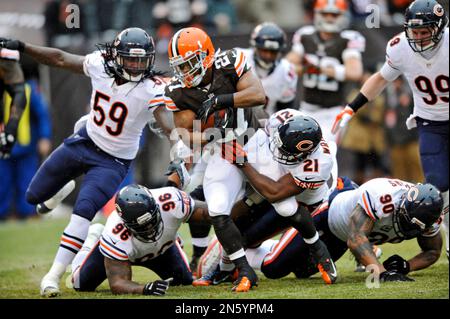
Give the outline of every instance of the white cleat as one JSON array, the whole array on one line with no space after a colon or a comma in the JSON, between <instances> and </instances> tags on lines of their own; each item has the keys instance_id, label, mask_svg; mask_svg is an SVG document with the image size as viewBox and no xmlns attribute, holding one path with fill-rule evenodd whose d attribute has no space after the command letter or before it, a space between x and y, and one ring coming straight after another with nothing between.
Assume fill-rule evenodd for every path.
<instances>
[{"instance_id":1,"label":"white cleat","mask_svg":"<svg viewBox=\"0 0 450 319\"><path fill-rule=\"evenodd\" d=\"M53 275L47 274L43 277L43 278L40 285L40 292L41 296L49 298L57 297L61 294L59 286L59 278Z\"/></svg>"},{"instance_id":2,"label":"white cleat","mask_svg":"<svg viewBox=\"0 0 450 319\"><path fill-rule=\"evenodd\" d=\"M75 181L71 180L52 197L43 203L37 205L36 211L40 214L47 214L58 206L75 188Z\"/></svg>"}]
</instances>

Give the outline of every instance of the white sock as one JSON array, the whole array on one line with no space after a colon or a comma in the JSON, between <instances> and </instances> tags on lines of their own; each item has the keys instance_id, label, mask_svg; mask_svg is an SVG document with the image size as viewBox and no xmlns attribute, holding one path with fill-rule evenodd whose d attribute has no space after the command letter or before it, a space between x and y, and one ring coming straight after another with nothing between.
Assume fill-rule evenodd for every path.
<instances>
[{"instance_id":1,"label":"white sock","mask_svg":"<svg viewBox=\"0 0 450 319\"><path fill-rule=\"evenodd\" d=\"M193 237L191 241L193 246L202 247L208 247L209 241L209 236L201 238L195 238Z\"/></svg>"},{"instance_id":2,"label":"white sock","mask_svg":"<svg viewBox=\"0 0 450 319\"><path fill-rule=\"evenodd\" d=\"M319 235L317 231L316 231L315 235L311 238L306 239L305 237L304 240L306 243L311 245L312 244L318 241L319 239Z\"/></svg>"},{"instance_id":3,"label":"white sock","mask_svg":"<svg viewBox=\"0 0 450 319\"><path fill-rule=\"evenodd\" d=\"M87 236L90 223L90 221L84 218L77 215L72 215L69 223L66 227L61 238L60 245L55 258L52 266L50 270L51 273L61 278L65 271L68 265L70 265L75 256L82 247L83 243Z\"/></svg>"},{"instance_id":4,"label":"white sock","mask_svg":"<svg viewBox=\"0 0 450 319\"><path fill-rule=\"evenodd\" d=\"M261 270L261 266L266 256L271 250L273 246L277 243L278 243L278 240L270 240L272 239L264 241L258 248L250 249L248 249L245 251L247 259L251 267L256 270Z\"/></svg>"}]
</instances>

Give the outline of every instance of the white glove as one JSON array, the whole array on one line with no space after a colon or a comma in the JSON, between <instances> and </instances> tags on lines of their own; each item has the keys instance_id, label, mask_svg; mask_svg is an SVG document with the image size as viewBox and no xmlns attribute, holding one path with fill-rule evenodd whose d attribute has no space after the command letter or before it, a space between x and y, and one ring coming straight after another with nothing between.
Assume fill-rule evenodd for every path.
<instances>
[{"instance_id":1,"label":"white glove","mask_svg":"<svg viewBox=\"0 0 450 319\"><path fill-rule=\"evenodd\" d=\"M349 106L348 105L336 116L332 129L332 134L336 134L338 133L340 129L344 128L348 123L352 117L354 113L353 109Z\"/></svg>"}]
</instances>

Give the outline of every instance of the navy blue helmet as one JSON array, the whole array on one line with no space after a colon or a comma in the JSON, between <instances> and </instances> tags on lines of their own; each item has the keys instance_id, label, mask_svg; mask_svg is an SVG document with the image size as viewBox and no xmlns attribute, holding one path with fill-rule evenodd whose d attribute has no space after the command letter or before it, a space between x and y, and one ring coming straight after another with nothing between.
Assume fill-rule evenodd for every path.
<instances>
[{"instance_id":1,"label":"navy blue helmet","mask_svg":"<svg viewBox=\"0 0 450 319\"><path fill-rule=\"evenodd\" d=\"M405 20L404 27L409 44L415 52L423 52L435 48L441 40L448 23L448 18L442 5L434 0L416 0L405 10ZM419 29L423 29L424 28L428 29L429 36L424 37L413 34Z\"/></svg>"},{"instance_id":2,"label":"navy blue helmet","mask_svg":"<svg viewBox=\"0 0 450 319\"><path fill-rule=\"evenodd\" d=\"M287 43L287 38L286 34L279 26L274 23L269 22L265 22L256 26L252 32L250 40L250 44L255 50L255 60L259 66L265 69L270 69L278 62L281 57L282 52L286 49ZM258 50L261 49L271 51L275 53L272 58L268 58L260 54Z\"/></svg>"},{"instance_id":3,"label":"navy blue helmet","mask_svg":"<svg viewBox=\"0 0 450 319\"><path fill-rule=\"evenodd\" d=\"M152 195L144 186L133 184L134 185L129 185L121 189L116 197L115 205L118 214L124 223L125 227L138 239L144 242L155 242L160 238L163 232L163 223L159 207Z\"/></svg>"},{"instance_id":4,"label":"navy blue helmet","mask_svg":"<svg viewBox=\"0 0 450 319\"><path fill-rule=\"evenodd\" d=\"M104 50L105 66L108 74L117 76L127 81L138 82L148 77L152 76L155 58L155 46L153 38L145 31L139 28L129 28L122 31L117 35L112 43L108 43L98 47Z\"/></svg>"},{"instance_id":5,"label":"navy blue helmet","mask_svg":"<svg viewBox=\"0 0 450 319\"><path fill-rule=\"evenodd\" d=\"M303 115L298 115L288 119L275 130L270 141L270 148L276 161L286 165L295 165L303 161L306 157L317 149L322 139L322 132L319 124L312 117Z\"/></svg>"},{"instance_id":6,"label":"navy blue helmet","mask_svg":"<svg viewBox=\"0 0 450 319\"><path fill-rule=\"evenodd\" d=\"M443 208L443 199L438 189L434 186L430 184L417 184L409 189L403 196L399 209L394 214L394 226L398 234L406 238L413 238L429 230L439 219Z\"/></svg>"}]
</instances>

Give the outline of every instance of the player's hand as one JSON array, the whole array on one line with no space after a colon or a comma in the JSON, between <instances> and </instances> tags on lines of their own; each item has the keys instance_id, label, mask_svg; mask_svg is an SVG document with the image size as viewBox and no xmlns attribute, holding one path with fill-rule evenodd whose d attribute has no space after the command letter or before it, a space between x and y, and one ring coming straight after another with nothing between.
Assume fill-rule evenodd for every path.
<instances>
[{"instance_id":1,"label":"player's hand","mask_svg":"<svg viewBox=\"0 0 450 319\"><path fill-rule=\"evenodd\" d=\"M170 163L165 174L167 176L168 176L176 172L180 180L180 189L183 189L190 183L191 177L185 165L185 163L183 159L177 158L170 162Z\"/></svg>"},{"instance_id":2,"label":"player's hand","mask_svg":"<svg viewBox=\"0 0 450 319\"><path fill-rule=\"evenodd\" d=\"M17 50L21 52L23 52L25 47L25 43L19 40L9 39L1 37L0 38L0 48L4 48L12 50Z\"/></svg>"},{"instance_id":3,"label":"player's hand","mask_svg":"<svg viewBox=\"0 0 450 319\"><path fill-rule=\"evenodd\" d=\"M222 157L226 160L230 162L230 163L239 166L237 167L242 167L244 164L248 162L247 154L243 148L236 140L231 140L233 141L227 142L222 144Z\"/></svg>"},{"instance_id":4,"label":"player's hand","mask_svg":"<svg viewBox=\"0 0 450 319\"><path fill-rule=\"evenodd\" d=\"M405 275L409 273L410 271L410 267L409 263L405 259L398 255L395 255L391 256L386 260L383 263L384 268L388 271L392 271Z\"/></svg>"},{"instance_id":5,"label":"player's hand","mask_svg":"<svg viewBox=\"0 0 450 319\"><path fill-rule=\"evenodd\" d=\"M206 123L210 115L214 113L215 111L220 109L218 105L217 104L217 96L213 96L206 100L202 103L202 107L198 112L197 114L199 119L204 123Z\"/></svg>"},{"instance_id":6,"label":"player's hand","mask_svg":"<svg viewBox=\"0 0 450 319\"><path fill-rule=\"evenodd\" d=\"M332 134L337 134L341 128L344 128L348 123L352 117L354 113L353 109L349 106L348 105L336 116L332 129Z\"/></svg>"},{"instance_id":7,"label":"player's hand","mask_svg":"<svg viewBox=\"0 0 450 319\"><path fill-rule=\"evenodd\" d=\"M0 159L8 159L10 156L13 147L16 140L15 136L11 132L5 131L4 131L0 133Z\"/></svg>"},{"instance_id":8,"label":"player's hand","mask_svg":"<svg viewBox=\"0 0 450 319\"><path fill-rule=\"evenodd\" d=\"M415 280L405 275L391 270L391 271L388 270L383 272L380 275L380 281L383 282L405 282L409 281L410 282Z\"/></svg>"},{"instance_id":9,"label":"player's hand","mask_svg":"<svg viewBox=\"0 0 450 319\"><path fill-rule=\"evenodd\" d=\"M169 287L170 283L170 282L174 279L170 278L166 280L155 280L157 281L147 283L144 287L143 294L146 295L154 295L161 296L165 295Z\"/></svg>"}]
</instances>

